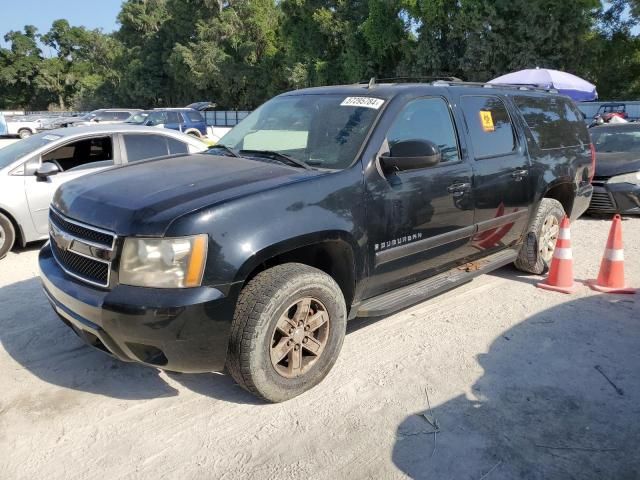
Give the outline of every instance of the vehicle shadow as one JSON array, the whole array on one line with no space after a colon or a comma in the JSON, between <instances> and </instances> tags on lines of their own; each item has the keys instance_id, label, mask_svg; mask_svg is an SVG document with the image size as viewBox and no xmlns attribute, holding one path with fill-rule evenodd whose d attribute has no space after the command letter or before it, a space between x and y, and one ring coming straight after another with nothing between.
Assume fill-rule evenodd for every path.
<instances>
[{"instance_id":1,"label":"vehicle shadow","mask_svg":"<svg viewBox=\"0 0 640 480\"><path fill-rule=\"evenodd\" d=\"M41 289L41 283L37 277L0 288L0 342L5 350L20 366L45 382L74 390L89 392L121 399L147 399L179 395L178 391L161 377L158 369L117 360L83 343L54 313ZM169 377L189 389L210 397L237 403L261 403L257 399L236 385L228 375L214 374L175 374L166 372Z\"/></svg>"},{"instance_id":2,"label":"vehicle shadow","mask_svg":"<svg viewBox=\"0 0 640 480\"><path fill-rule=\"evenodd\" d=\"M46 242L46 240L42 240L40 241L32 242L23 247L19 245L14 245L12 252L16 254L27 252L31 251L40 250Z\"/></svg>"},{"instance_id":3,"label":"vehicle shadow","mask_svg":"<svg viewBox=\"0 0 640 480\"><path fill-rule=\"evenodd\" d=\"M476 356L485 373L474 384L471 391L438 405L432 403L430 412L425 398L425 409L407 417L397 428L392 457L394 464L411 478L430 479L487 478L493 479L633 479L640 478L640 455L636 452L640 441L640 303L636 296L598 295L566 302L530 317L497 337L487 353ZM434 427L423 417L425 413L437 421L440 432L434 435Z\"/></svg>"}]
</instances>

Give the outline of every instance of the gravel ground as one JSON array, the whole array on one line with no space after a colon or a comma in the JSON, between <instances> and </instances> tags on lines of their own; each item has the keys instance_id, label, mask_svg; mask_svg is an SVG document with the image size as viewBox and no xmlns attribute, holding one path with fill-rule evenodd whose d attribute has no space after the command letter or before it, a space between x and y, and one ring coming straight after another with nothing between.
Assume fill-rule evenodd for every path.
<instances>
[{"instance_id":1,"label":"gravel ground","mask_svg":"<svg viewBox=\"0 0 640 480\"><path fill-rule=\"evenodd\" d=\"M65 478L221 478L303 478L554 479L636 479L640 477L640 308L639 296L599 295L583 286L572 296L535 289L536 277L525 276L508 267L386 319L351 322L340 360L322 385L291 401L276 405L261 404L223 375L177 375L116 361L84 345L54 316L39 288L35 247L10 255L0 263L0 479ZM575 222L572 229L576 276L581 281L596 276L610 222L587 219ZM623 222L628 283L640 288L640 218ZM421 414L428 410L426 392L441 431L438 435Z\"/></svg>"}]
</instances>

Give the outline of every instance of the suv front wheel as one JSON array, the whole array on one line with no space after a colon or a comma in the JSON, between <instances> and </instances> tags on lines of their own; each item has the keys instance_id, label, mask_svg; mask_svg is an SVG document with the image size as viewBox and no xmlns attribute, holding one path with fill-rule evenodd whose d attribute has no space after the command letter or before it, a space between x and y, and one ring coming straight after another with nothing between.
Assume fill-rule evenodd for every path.
<instances>
[{"instance_id":1,"label":"suv front wheel","mask_svg":"<svg viewBox=\"0 0 640 480\"><path fill-rule=\"evenodd\" d=\"M525 240L518 257L514 263L518 269L528 273L541 274L547 270L551 262L559 232L561 221L565 214L563 207L556 199L543 198L539 206L536 215L527 232Z\"/></svg>"},{"instance_id":2,"label":"suv front wheel","mask_svg":"<svg viewBox=\"0 0 640 480\"><path fill-rule=\"evenodd\" d=\"M270 268L256 275L241 291L234 316L228 350L227 369L238 384L252 393L268 401L281 402L297 396L321 382L335 363L343 343L346 326L346 307L342 292L334 280L322 271L303 264L289 263Z\"/></svg>"}]
</instances>

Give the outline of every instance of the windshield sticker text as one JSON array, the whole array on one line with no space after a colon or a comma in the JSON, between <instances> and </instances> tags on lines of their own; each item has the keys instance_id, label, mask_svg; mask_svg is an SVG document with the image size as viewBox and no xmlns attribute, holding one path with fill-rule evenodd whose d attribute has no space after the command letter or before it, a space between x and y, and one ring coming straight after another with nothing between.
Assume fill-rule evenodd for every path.
<instances>
[{"instance_id":1,"label":"windshield sticker text","mask_svg":"<svg viewBox=\"0 0 640 480\"><path fill-rule=\"evenodd\" d=\"M343 106L356 107L360 107L369 108L377 110L384 104L384 100L376 98L368 97L346 97L340 105Z\"/></svg>"}]
</instances>

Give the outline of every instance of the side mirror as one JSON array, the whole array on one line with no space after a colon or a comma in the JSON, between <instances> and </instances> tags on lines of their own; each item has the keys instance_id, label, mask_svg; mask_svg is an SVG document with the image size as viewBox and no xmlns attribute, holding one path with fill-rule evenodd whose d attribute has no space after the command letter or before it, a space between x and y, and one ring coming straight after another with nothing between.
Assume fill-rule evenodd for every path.
<instances>
[{"instance_id":1,"label":"side mirror","mask_svg":"<svg viewBox=\"0 0 640 480\"><path fill-rule=\"evenodd\" d=\"M442 157L440 149L435 143L424 140L404 140L391 145L389 154L380 156L380 160L382 168L385 173L432 167L439 164Z\"/></svg>"},{"instance_id":2,"label":"side mirror","mask_svg":"<svg viewBox=\"0 0 640 480\"><path fill-rule=\"evenodd\" d=\"M60 172L58 166L53 163L49 162L45 162L36 170L35 174L40 181L46 180L47 178Z\"/></svg>"}]
</instances>

